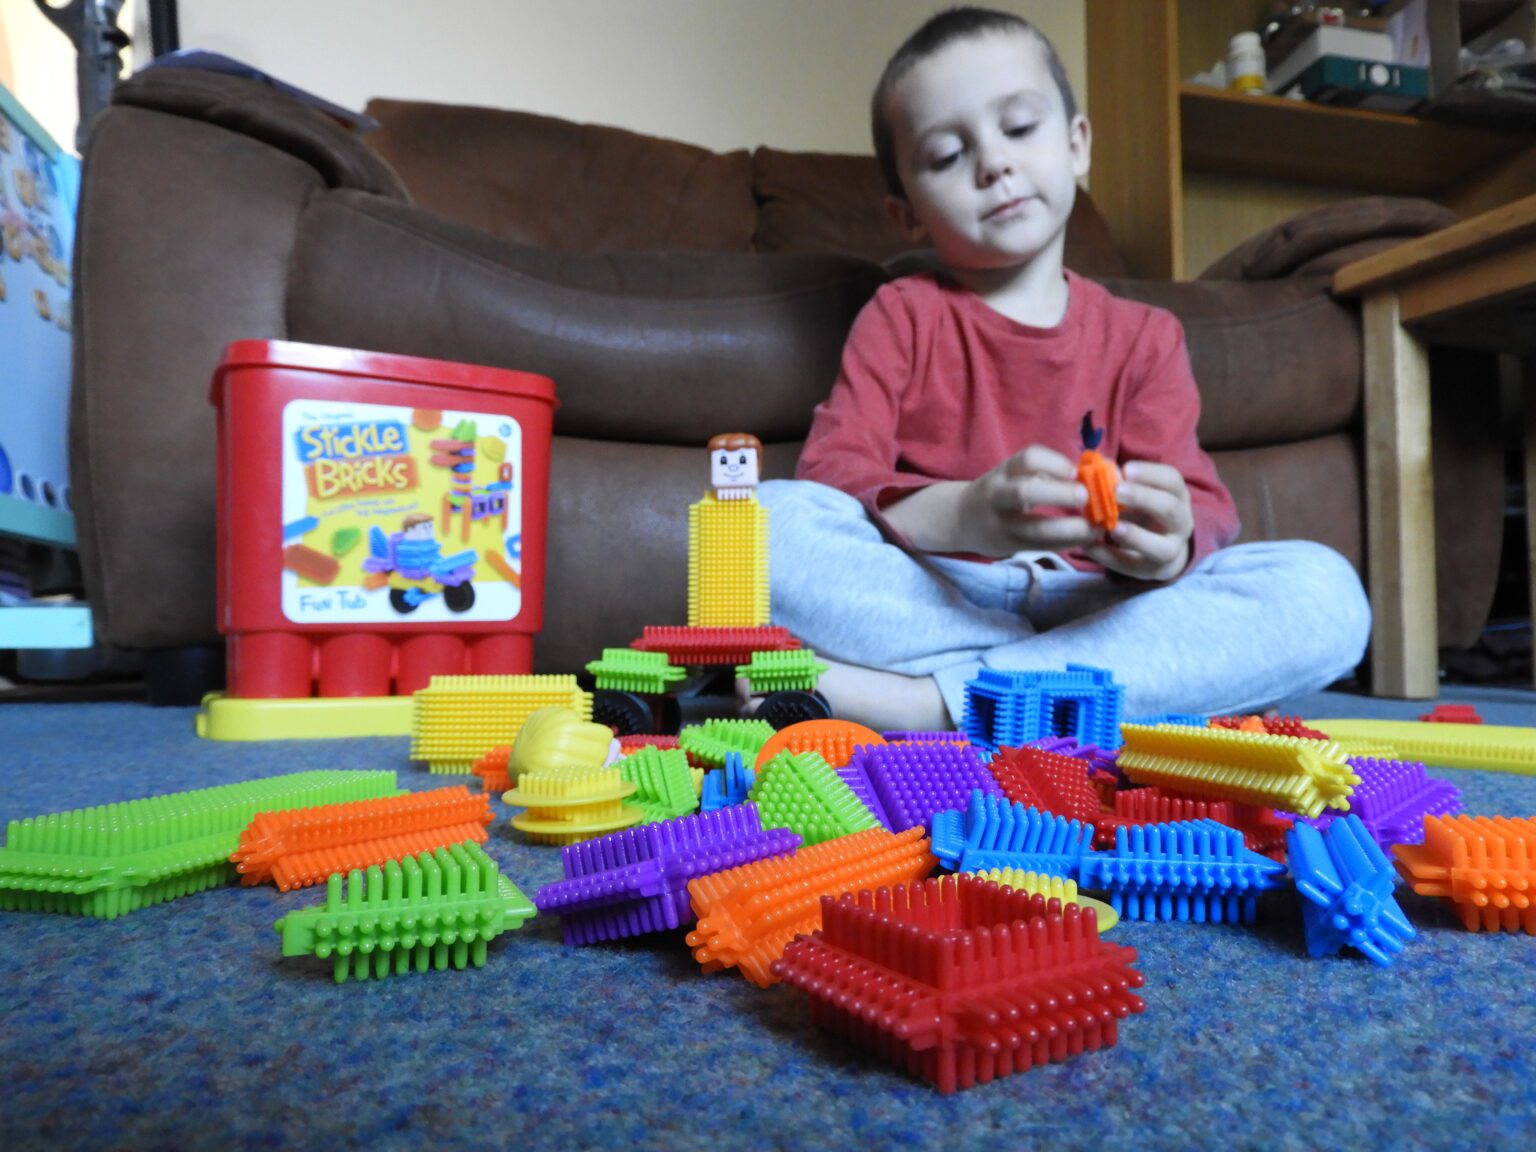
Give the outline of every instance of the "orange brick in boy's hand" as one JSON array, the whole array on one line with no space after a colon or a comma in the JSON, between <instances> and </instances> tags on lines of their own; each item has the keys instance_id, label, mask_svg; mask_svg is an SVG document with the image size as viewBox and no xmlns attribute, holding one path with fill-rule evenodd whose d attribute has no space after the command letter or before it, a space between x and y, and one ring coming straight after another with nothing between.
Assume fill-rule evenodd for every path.
<instances>
[{"instance_id":1,"label":"orange brick in boy's hand","mask_svg":"<svg viewBox=\"0 0 1536 1152\"><path fill-rule=\"evenodd\" d=\"M1088 502L1084 513L1090 523L1106 532L1115 530L1119 519L1119 507L1115 494L1122 475L1117 466L1098 452L1097 447L1102 440L1103 429L1094 429L1091 410L1083 417L1082 428L1083 451L1078 461L1077 476L1088 492Z\"/></svg>"}]
</instances>

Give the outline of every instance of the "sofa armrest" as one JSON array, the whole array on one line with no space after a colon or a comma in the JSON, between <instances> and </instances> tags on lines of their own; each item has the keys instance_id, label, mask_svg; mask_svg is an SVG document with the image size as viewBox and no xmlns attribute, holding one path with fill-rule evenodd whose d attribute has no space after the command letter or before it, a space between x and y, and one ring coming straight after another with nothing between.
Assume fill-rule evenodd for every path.
<instances>
[{"instance_id":1,"label":"sofa armrest","mask_svg":"<svg viewBox=\"0 0 1536 1152\"><path fill-rule=\"evenodd\" d=\"M1372 252L1445 227L1457 221L1455 213L1427 199L1402 197L1360 197L1333 203L1297 215L1262 232L1237 246L1201 273L1199 280L1270 280L1302 275L1323 276Z\"/></svg>"},{"instance_id":2,"label":"sofa armrest","mask_svg":"<svg viewBox=\"0 0 1536 1152\"><path fill-rule=\"evenodd\" d=\"M70 410L70 466L79 555L98 636L122 647L155 649L217 640L213 570L215 454L214 412L208 400L209 379L225 345L236 338L287 338L286 287L300 218L310 198L325 194L327 179L309 160L257 137L199 117L148 109L124 100L96 119L85 154L75 252L72 314L75 337Z\"/></svg>"},{"instance_id":3,"label":"sofa armrest","mask_svg":"<svg viewBox=\"0 0 1536 1152\"><path fill-rule=\"evenodd\" d=\"M142 72L118 85L112 93L113 106L137 108L198 121L258 141L307 163L328 187L357 189L409 203L410 197L400 179L385 161L337 121L291 95L256 80L214 72L182 69L161 69Z\"/></svg>"}]
</instances>

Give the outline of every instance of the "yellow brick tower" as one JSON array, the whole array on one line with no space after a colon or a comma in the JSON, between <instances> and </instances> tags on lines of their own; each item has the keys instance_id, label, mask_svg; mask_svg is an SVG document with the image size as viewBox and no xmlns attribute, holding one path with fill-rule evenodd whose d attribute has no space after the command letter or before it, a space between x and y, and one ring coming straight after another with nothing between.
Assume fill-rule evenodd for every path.
<instances>
[{"instance_id":1,"label":"yellow brick tower","mask_svg":"<svg viewBox=\"0 0 1536 1152\"><path fill-rule=\"evenodd\" d=\"M693 627L757 627L769 624L769 553L768 511L753 497L720 500L711 492L689 508L688 626Z\"/></svg>"}]
</instances>

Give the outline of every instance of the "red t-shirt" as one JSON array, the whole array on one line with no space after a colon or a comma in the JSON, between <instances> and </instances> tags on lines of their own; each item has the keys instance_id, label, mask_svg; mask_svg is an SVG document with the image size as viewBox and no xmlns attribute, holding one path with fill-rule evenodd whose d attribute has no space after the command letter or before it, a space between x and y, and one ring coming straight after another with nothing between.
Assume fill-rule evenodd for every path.
<instances>
[{"instance_id":1,"label":"red t-shirt","mask_svg":"<svg viewBox=\"0 0 1536 1152\"><path fill-rule=\"evenodd\" d=\"M1070 304L1056 328L1029 327L1000 314L967 290L929 274L901 278L883 286L856 318L844 348L840 373L828 397L819 406L795 476L829 485L859 498L886 532L900 541L879 510L906 493L940 480L972 481L1030 443L1044 444L1075 461L1082 450L1081 423L1088 410L1104 435L1098 451L1121 466L1134 460L1164 462L1180 470L1190 491L1194 518L1191 564L1236 539L1240 526L1233 501L1195 435L1201 405L1179 322L1167 311L1113 296L1097 284L1067 271ZM1076 552L1064 554L1072 566L1091 571L1100 567Z\"/></svg>"}]
</instances>

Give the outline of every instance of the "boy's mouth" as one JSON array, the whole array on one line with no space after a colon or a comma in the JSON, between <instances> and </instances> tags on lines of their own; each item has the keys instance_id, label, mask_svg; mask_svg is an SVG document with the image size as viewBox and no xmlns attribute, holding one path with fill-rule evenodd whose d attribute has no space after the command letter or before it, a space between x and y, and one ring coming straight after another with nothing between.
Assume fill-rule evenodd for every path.
<instances>
[{"instance_id":1,"label":"boy's mouth","mask_svg":"<svg viewBox=\"0 0 1536 1152\"><path fill-rule=\"evenodd\" d=\"M1027 197L1016 197L994 207L984 214L983 220L991 220L1010 217L1023 210L1027 202Z\"/></svg>"}]
</instances>

